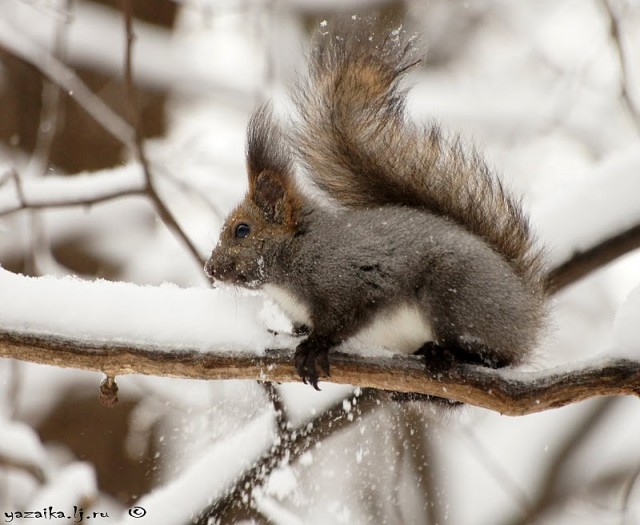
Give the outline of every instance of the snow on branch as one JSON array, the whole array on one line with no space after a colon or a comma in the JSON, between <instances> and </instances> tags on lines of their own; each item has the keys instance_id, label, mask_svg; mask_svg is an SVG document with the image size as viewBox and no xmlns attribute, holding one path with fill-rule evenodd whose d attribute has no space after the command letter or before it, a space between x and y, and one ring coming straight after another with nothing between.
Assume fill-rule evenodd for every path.
<instances>
[{"instance_id":1,"label":"snow on branch","mask_svg":"<svg viewBox=\"0 0 640 525\"><path fill-rule=\"evenodd\" d=\"M144 193L145 185L142 172L138 167L131 165L127 166L69 177L65 176L49 176L41 178L20 178L14 171L13 184L7 180L0 188L0 217L23 209L31 209L78 206L86 206L109 200L131 195Z\"/></svg>"},{"instance_id":2,"label":"snow on branch","mask_svg":"<svg viewBox=\"0 0 640 525\"><path fill-rule=\"evenodd\" d=\"M291 349L268 352L265 347L292 346L293 338L272 336L262 319L271 314L258 295L242 297L222 290L181 289L174 286L148 287L102 281L88 282L70 278L29 278L0 270L0 285L7 300L0 302L0 356L49 365L99 371L111 377L124 374L136 374L205 379L256 379L265 381L288 382L299 380L293 366ZM419 357L376 355L365 359L356 355L335 353L332 357L332 382L392 391L437 395L510 415L522 415L561 406L596 396L640 394L640 362L624 358L591 361L560 369L529 373L470 366L456 366L432 375Z\"/></svg>"},{"instance_id":3,"label":"snow on branch","mask_svg":"<svg viewBox=\"0 0 640 525\"><path fill-rule=\"evenodd\" d=\"M117 140L124 144L130 144L133 139L133 130L131 126L90 90L75 72L53 56L49 51L32 42L22 33L0 19L0 47L36 67L39 71L62 89L71 94L81 107L98 123Z\"/></svg>"}]
</instances>

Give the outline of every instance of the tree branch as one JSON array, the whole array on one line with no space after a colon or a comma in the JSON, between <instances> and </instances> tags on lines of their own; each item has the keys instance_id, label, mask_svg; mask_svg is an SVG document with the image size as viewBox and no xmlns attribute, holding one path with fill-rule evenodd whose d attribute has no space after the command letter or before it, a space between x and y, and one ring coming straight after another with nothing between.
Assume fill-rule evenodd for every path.
<instances>
[{"instance_id":1,"label":"tree branch","mask_svg":"<svg viewBox=\"0 0 640 525\"><path fill-rule=\"evenodd\" d=\"M310 422L305 422L291 429L287 429L278 441L250 468L235 480L228 491L222 495L209 507L203 510L198 518L194 520L197 525L208 525L210 517L220 518L235 507L240 509L252 500L252 492L264 482L275 468L292 463L306 452L321 439L340 431L350 425L353 419L359 419L376 410L380 405L382 394L378 392L366 389L359 394L351 396L353 418L347 418L342 400L336 403Z\"/></svg>"},{"instance_id":2,"label":"tree branch","mask_svg":"<svg viewBox=\"0 0 640 525\"><path fill-rule=\"evenodd\" d=\"M544 515L562 495L562 482L571 464L575 459L583 444L589 440L600 427L606 414L608 414L614 402L614 397L601 400L592 406L589 413L572 428L570 433L555 445L551 458L544 469L544 474L538 483L534 500L524 513L511 517L505 521L505 525L524 525L535 522L537 518Z\"/></svg>"},{"instance_id":3,"label":"tree branch","mask_svg":"<svg viewBox=\"0 0 640 525\"><path fill-rule=\"evenodd\" d=\"M553 294L585 277L591 273L603 267L618 258L640 247L640 224L634 226L599 243L590 248L576 254L570 259L551 271L545 281L545 287L548 293Z\"/></svg>"},{"instance_id":4,"label":"tree branch","mask_svg":"<svg viewBox=\"0 0 640 525\"><path fill-rule=\"evenodd\" d=\"M134 132L133 148L137 158L143 170L146 184L146 192L163 222L183 243L198 264L204 267L205 260L179 224L171 211L165 204L157 190L151 171L149 162L145 152L139 112L137 106L137 99L132 67L132 53L135 36L133 30L133 20L131 0L122 0L126 35L126 41L124 63L124 73L126 93L129 109L130 117L133 124Z\"/></svg>"},{"instance_id":5,"label":"tree branch","mask_svg":"<svg viewBox=\"0 0 640 525\"><path fill-rule=\"evenodd\" d=\"M204 260L163 201L155 185L143 146L143 140L136 103L131 59L134 36L130 0L123 0L124 16L126 33L125 64L125 85L133 127L126 122L86 86L78 76L55 57L27 40L0 21L0 47L30 63L55 84L74 97L80 106L99 124L116 139L135 153L143 169L146 184L144 190L151 201L164 224L180 238L199 266L204 266ZM35 207L26 205L14 208L9 212Z\"/></svg>"},{"instance_id":6,"label":"tree branch","mask_svg":"<svg viewBox=\"0 0 640 525\"><path fill-rule=\"evenodd\" d=\"M133 176L126 173L120 174L110 171L105 174L99 174L83 175L71 177L61 176L51 176L44 178L23 180L15 170L11 170L9 173L14 182L17 198L0 198L0 218L21 210L32 210L80 206L89 206L99 203L128 196L145 194L144 183L141 177Z\"/></svg>"},{"instance_id":7,"label":"tree branch","mask_svg":"<svg viewBox=\"0 0 640 525\"><path fill-rule=\"evenodd\" d=\"M625 358L587 361L571 369L560 368L542 372L514 372L467 365L456 365L443 372L430 373L420 358L412 356L363 359L359 356L335 353L332 357L332 382L390 391L418 393L443 397L495 411L506 415L517 416L548 410L594 397L613 395L640 395L640 363ZM234 353L203 353L197 350L166 351L142 346L119 346L72 340L59 337L18 334L0 331L0 357L8 357L43 364L104 372L108 376L135 374L201 379L257 379L279 382L292 382L300 380L292 364L291 351L274 351L262 356Z\"/></svg>"},{"instance_id":8,"label":"tree branch","mask_svg":"<svg viewBox=\"0 0 640 525\"><path fill-rule=\"evenodd\" d=\"M131 144L133 137L133 129L124 120L96 95L92 92L74 71L66 66L49 52L29 40L0 19L0 47L15 56L24 60L36 68L45 76L67 93L69 93L86 112L114 138L123 144Z\"/></svg>"}]
</instances>

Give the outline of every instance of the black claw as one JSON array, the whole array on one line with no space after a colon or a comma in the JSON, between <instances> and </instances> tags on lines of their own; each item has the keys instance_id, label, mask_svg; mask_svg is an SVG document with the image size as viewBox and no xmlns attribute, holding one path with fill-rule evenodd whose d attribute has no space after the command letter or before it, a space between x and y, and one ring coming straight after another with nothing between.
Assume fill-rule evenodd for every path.
<instances>
[{"instance_id":1,"label":"black claw","mask_svg":"<svg viewBox=\"0 0 640 525\"><path fill-rule=\"evenodd\" d=\"M317 357L318 364L323 373L327 376L330 376L330 368L328 354L328 350L322 350Z\"/></svg>"},{"instance_id":2,"label":"black claw","mask_svg":"<svg viewBox=\"0 0 640 525\"><path fill-rule=\"evenodd\" d=\"M312 385L316 390L320 390L318 383L320 375L318 371L329 376L329 367L328 348L326 348L323 340L311 339L307 339L299 344L295 352L294 361L295 368L303 383Z\"/></svg>"}]
</instances>

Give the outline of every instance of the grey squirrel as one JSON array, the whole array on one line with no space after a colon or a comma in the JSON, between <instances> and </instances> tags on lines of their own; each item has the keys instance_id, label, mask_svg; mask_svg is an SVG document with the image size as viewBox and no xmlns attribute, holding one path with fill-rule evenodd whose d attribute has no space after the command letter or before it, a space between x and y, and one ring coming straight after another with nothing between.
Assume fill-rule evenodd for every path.
<instances>
[{"instance_id":1,"label":"grey squirrel","mask_svg":"<svg viewBox=\"0 0 640 525\"><path fill-rule=\"evenodd\" d=\"M263 291L277 301L296 324L308 327L308 336L297 345L294 362L301 379L317 388L320 372L329 375L329 350L355 336L378 346L424 354L430 367L454 360L496 368L520 363L533 350L545 322L545 298L542 286L542 258L519 202L508 194L477 153L465 151L458 140L447 139L436 126L411 122L405 110L406 90L399 85L404 75L417 63L415 42L400 31L377 34L366 23L339 23L337 31L319 31L313 45L308 73L292 90L299 118L288 135L280 129L267 105L257 110L249 121L247 142L248 194L227 218L204 271L213 279ZM328 206L304 190L294 169L301 165L313 186L335 205Z\"/></svg>"}]
</instances>

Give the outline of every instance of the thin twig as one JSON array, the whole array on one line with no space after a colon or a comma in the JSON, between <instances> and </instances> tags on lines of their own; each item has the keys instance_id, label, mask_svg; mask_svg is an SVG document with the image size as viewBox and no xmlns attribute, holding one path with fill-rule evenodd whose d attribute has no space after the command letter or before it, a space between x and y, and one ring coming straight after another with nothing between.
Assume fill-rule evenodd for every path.
<instances>
[{"instance_id":1,"label":"thin twig","mask_svg":"<svg viewBox=\"0 0 640 525\"><path fill-rule=\"evenodd\" d=\"M5 184L11 180L13 180L13 169L9 169L0 174L0 188L5 185Z\"/></svg>"},{"instance_id":2,"label":"thin twig","mask_svg":"<svg viewBox=\"0 0 640 525\"><path fill-rule=\"evenodd\" d=\"M557 501L562 495L559 489L562 476L561 475L568 467L574 459L581 446L599 429L605 415L609 413L615 399L610 398L597 401L590 412L575 426L554 451L553 455L546 467L546 471L538 484L537 495L525 513L507 521L511 525L524 525L532 522L545 513L553 501Z\"/></svg>"},{"instance_id":3,"label":"thin twig","mask_svg":"<svg viewBox=\"0 0 640 525\"><path fill-rule=\"evenodd\" d=\"M616 259L640 247L640 225L635 225L625 231L615 235L592 247L576 254L566 262L555 268L549 273L545 281L546 292L553 294L587 276Z\"/></svg>"},{"instance_id":4,"label":"thin twig","mask_svg":"<svg viewBox=\"0 0 640 525\"><path fill-rule=\"evenodd\" d=\"M137 103L137 99L132 67L132 53L135 36L133 30L133 20L131 0L122 0L126 35L126 41L124 63L124 71L126 95L129 107L130 118L133 124L134 135L133 145L136 156L142 167L146 183L146 191L163 223L179 237L198 264L204 267L205 260L180 226L170 209L166 206L156 188L144 147L144 140Z\"/></svg>"},{"instance_id":5,"label":"thin twig","mask_svg":"<svg viewBox=\"0 0 640 525\"><path fill-rule=\"evenodd\" d=\"M40 118L35 146L27 167L24 172L29 179L37 179L46 176L50 162L54 139L58 128L61 96L60 87L55 83L43 77ZM30 240L31 250L30 257L25 257L25 273L32 275L41 275L43 263L54 261L51 251L47 233L42 221L42 217L33 209L29 213L30 227ZM66 47L68 20L57 20L55 29L52 56L64 63ZM60 7L63 11L68 12L68 0L65 0ZM25 204L24 193L20 199Z\"/></svg>"},{"instance_id":6,"label":"thin twig","mask_svg":"<svg viewBox=\"0 0 640 525\"><path fill-rule=\"evenodd\" d=\"M360 419L371 413L381 404L381 393L365 389L358 395L351 396L353 408L348 414L344 409L343 401L336 403L311 422L305 422L292 429L287 429L285 436L268 451L248 470L235 481L227 493L219 496L213 504L202 512L201 517L195 522L199 525L207 525L209 517L220 518L235 507L240 507L244 505L243 501L250 502L252 498L252 492L266 481L274 469L285 464L291 464L306 452L319 441L326 437L327 428L331 429L330 434L332 435L350 426L354 420Z\"/></svg>"},{"instance_id":7,"label":"thin twig","mask_svg":"<svg viewBox=\"0 0 640 525\"><path fill-rule=\"evenodd\" d=\"M496 457L492 455L491 451L485 447L474 433L471 427L467 426L464 430L462 434L467 441L475 450L474 456L477 460L502 489L522 511L529 512L531 508L531 503L526 492L508 470L503 467Z\"/></svg>"},{"instance_id":8,"label":"thin twig","mask_svg":"<svg viewBox=\"0 0 640 525\"><path fill-rule=\"evenodd\" d=\"M444 524L445 521L441 498L438 497L438 488L437 469L435 463L436 455L433 444L433 421L428 422L422 407L418 408L412 403L398 403L397 410L403 421L402 429L404 433L403 438L408 442L403 445L403 451L408 451L411 469L410 478L416 486L417 495L423 505L428 525ZM405 515L404 522L411 522L410 517Z\"/></svg>"},{"instance_id":9,"label":"thin twig","mask_svg":"<svg viewBox=\"0 0 640 525\"><path fill-rule=\"evenodd\" d=\"M622 42L621 21L614 12L608 0L600 0L609 19L611 37L615 47L620 69L620 95L626 108L630 118L638 133L640 133L640 111L635 105L629 91L629 75L625 49Z\"/></svg>"},{"instance_id":10,"label":"thin twig","mask_svg":"<svg viewBox=\"0 0 640 525\"><path fill-rule=\"evenodd\" d=\"M263 387L267 396L267 397L273 408L277 429L277 434L279 439L283 439L289 427L289 423L284 403L276 387L272 382L265 381L263 382L259 382Z\"/></svg>"},{"instance_id":11,"label":"thin twig","mask_svg":"<svg viewBox=\"0 0 640 525\"><path fill-rule=\"evenodd\" d=\"M24 191L20 174L13 168L10 173L15 185L16 192L20 205L23 209L28 207Z\"/></svg>"},{"instance_id":12,"label":"thin twig","mask_svg":"<svg viewBox=\"0 0 640 525\"><path fill-rule=\"evenodd\" d=\"M624 487L622 496L621 517L621 525L631 525L631 521L628 520L629 508L632 494L633 490L637 483L640 478L640 465L635 470L629 477Z\"/></svg>"},{"instance_id":13,"label":"thin twig","mask_svg":"<svg viewBox=\"0 0 640 525\"><path fill-rule=\"evenodd\" d=\"M28 40L22 35L14 30L0 19L0 47L12 54L23 59L38 69L41 73L63 89L66 93L70 94L83 109L115 139L125 145L131 144L134 137L134 132L131 126L89 89L73 70L67 67L50 53Z\"/></svg>"},{"instance_id":14,"label":"thin twig","mask_svg":"<svg viewBox=\"0 0 640 525\"><path fill-rule=\"evenodd\" d=\"M61 89L59 85L47 78L43 78L40 119L35 146L28 166L25 172L28 177L40 177L46 175L51 155L54 140L60 120L60 113ZM53 46L51 56L64 64L67 52L67 31L70 18L58 20L55 27ZM64 0L59 7L65 12L69 12L69 0Z\"/></svg>"},{"instance_id":15,"label":"thin twig","mask_svg":"<svg viewBox=\"0 0 640 525\"><path fill-rule=\"evenodd\" d=\"M593 503L597 497L601 497L608 492L616 490L623 484L630 479L633 474L632 469L627 465L623 465L622 467L591 480L587 478L585 485L580 487L580 495L582 501ZM522 521L522 525L538 525L542 523L555 523L559 520L553 520L553 512L558 510L564 506L568 505L573 507L575 505L576 491L557 493L536 516ZM606 508L606 514L610 517L612 509ZM593 523L599 522L594 517Z\"/></svg>"},{"instance_id":16,"label":"thin twig","mask_svg":"<svg viewBox=\"0 0 640 525\"><path fill-rule=\"evenodd\" d=\"M21 391L23 384L23 363L17 360L9 360L5 362L9 366L8 377L6 381L8 384L6 389L7 409L6 415L10 420L16 415L20 402Z\"/></svg>"},{"instance_id":17,"label":"thin twig","mask_svg":"<svg viewBox=\"0 0 640 525\"><path fill-rule=\"evenodd\" d=\"M58 200L38 201L34 202L28 199L23 195L19 206L0 211L0 217L14 213L21 210L31 210L57 208L66 208L78 206L90 206L101 203L130 196L141 195L146 195L145 189L130 188L132 189L126 189L107 191L101 194L93 196L89 198L74 200L67 200L63 197L64 200Z\"/></svg>"}]
</instances>

